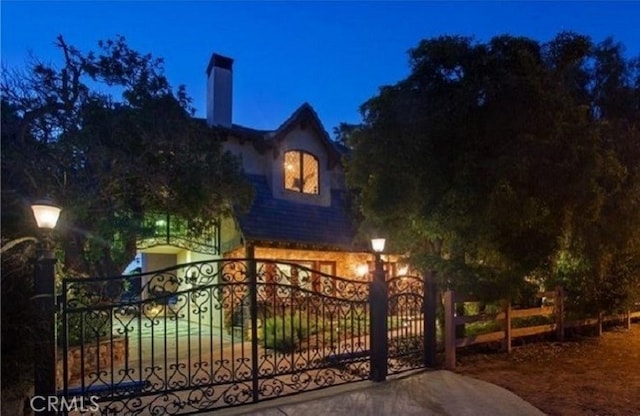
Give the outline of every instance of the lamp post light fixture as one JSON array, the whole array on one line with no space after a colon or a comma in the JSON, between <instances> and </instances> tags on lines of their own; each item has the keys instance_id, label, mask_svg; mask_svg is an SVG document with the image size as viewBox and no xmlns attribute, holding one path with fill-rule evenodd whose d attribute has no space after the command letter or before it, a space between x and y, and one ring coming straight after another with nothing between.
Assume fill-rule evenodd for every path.
<instances>
[{"instance_id":1,"label":"lamp post light fixture","mask_svg":"<svg viewBox=\"0 0 640 416\"><path fill-rule=\"evenodd\" d=\"M35 201L31 206L37 224L41 232L34 272L34 303L40 314L39 319L42 341L36 348L36 353L34 381L34 397L52 397L56 395L56 348L55 267L56 260L52 235L62 209L50 200Z\"/></svg>"},{"instance_id":2,"label":"lamp post light fixture","mask_svg":"<svg viewBox=\"0 0 640 416\"><path fill-rule=\"evenodd\" d=\"M371 317L370 321L371 353L370 378L373 381L385 381L388 368L388 327L387 323L388 305L388 291L381 255L384 250L386 240L383 238L375 238L371 240L371 245L375 255L375 267L372 281L370 285L370 311Z\"/></svg>"},{"instance_id":3,"label":"lamp post light fixture","mask_svg":"<svg viewBox=\"0 0 640 416\"><path fill-rule=\"evenodd\" d=\"M373 251L375 256L374 273L374 281L377 276L382 276L384 282L384 273L381 255L384 251L386 242L386 238L371 238L371 247Z\"/></svg>"},{"instance_id":4,"label":"lamp post light fixture","mask_svg":"<svg viewBox=\"0 0 640 416\"><path fill-rule=\"evenodd\" d=\"M374 238L372 239L371 240L371 245L374 252L378 255L379 255L384 251L386 240L385 238Z\"/></svg>"},{"instance_id":5,"label":"lamp post light fixture","mask_svg":"<svg viewBox=\"0 0 640 416\"><path fill-rule=\"evenodd\" d=\"M38 228L46 230L53 230L57 223L61 210L62 209L50 200L46 199L34 202L31 206Z\"/></svg>"}]
</instances>

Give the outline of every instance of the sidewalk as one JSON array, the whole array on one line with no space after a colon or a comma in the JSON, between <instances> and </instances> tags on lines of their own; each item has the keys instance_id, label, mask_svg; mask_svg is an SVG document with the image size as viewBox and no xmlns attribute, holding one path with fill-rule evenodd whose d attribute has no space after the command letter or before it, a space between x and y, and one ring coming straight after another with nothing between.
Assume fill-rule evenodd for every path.
<instances>
[{"instance_id":1,"label":"sidewalk","mask_svg":"<svg viewBox=\"0 0 640 416\"><path fill-rule=\"evenodd\" d=\"M401 416L425 416L434 415L445 416L545 416L542 412L509 391L489 383L447 371L424 371L378 383L366 381L336 387L242 407L214 411L216 416L248 415L267 416L314 416L327 414L334 416L346 415L353 416L376 416L380 415ZM212 416L213 412L204 414Z\"/></svg>"}]
</instances>

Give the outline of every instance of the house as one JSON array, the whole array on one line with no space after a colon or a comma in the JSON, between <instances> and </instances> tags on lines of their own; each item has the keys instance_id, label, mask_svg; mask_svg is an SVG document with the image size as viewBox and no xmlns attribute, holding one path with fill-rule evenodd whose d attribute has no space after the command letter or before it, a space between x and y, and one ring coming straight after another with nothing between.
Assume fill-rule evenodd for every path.
<instances>
[{"instance_id":1,"label":"house","mask_svg":"<svg viewBox=\"0 0 640 416\"><path fill-rule=\"evenodd\" d=\"M199 260L227 258L244 258L250 255L246 248L251 247L255 258L289 262L328 274L354 279L367 280L372 266L372 255L367 243L356 239L356 228L349 211L342 160L348 150L331 140L311 105L305 102L273 130L259 130L234 124L232 118L233 60L214 53L207 67L207 123L226 132L225 149L239 156L248 179L255 187L255 198L249 210L220 220L218 229L213 231L199 242L180 238L180 221L169 217L152 219L162 231L159 240L147 239L140 242L139 250L142 254L142 270L148 271ZM388 263L392 274L395 274L395 263ZM308 288L313 290L313 282L307 282ZM288 270L287 275L295 274L295 270Z\"/></svg>"}]
</instances>

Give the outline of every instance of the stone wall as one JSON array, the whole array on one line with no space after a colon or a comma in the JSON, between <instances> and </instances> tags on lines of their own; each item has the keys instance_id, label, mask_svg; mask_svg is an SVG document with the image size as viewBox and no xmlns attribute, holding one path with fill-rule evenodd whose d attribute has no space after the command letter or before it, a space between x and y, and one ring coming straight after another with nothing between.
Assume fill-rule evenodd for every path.
<instances>
[{"instance_id":1,"label":"stone wall","mask_svg":"<svg viewBox=\"0 0 640 416\"><path fill-rule=\"evenodd\" d=\"M255 258L269 259L277 261L287 261L291 262L300 261L331 262L335 262L336 267L335 274L340 277L356 280L366 280L370 279L369 273L373 268L373 263L374 257L372 253L364 252L348 252L338 251L308 250L281 248L275 248L260 246L255 246ZM385 263L385 268L391 263L391 275L398 273L398 255L383 255L383 260ZM225 253L225 258L244 258L246 254L243 247L239 247L232 251Z\"/></svg>"},{"instance_id":2,"label":"stone wall","mask_svg":"<svg viewBox=\"0 0 640 416\"><path fill-rule=\"evenodd\" d=\"M84 346L84 371L85 377L90 374L96 372L98 368L102 371L111 371L112 362L114 367L116 367L124 362L125 355L127 351L128 345L127 339L123 338L114 338L113 342L106 340L99 343L94 343ZM82 377L82 359L81 355L82 351L80 346L69 347L67 354L68 368L68 386L79 384ZM57 362L57 370L56 381L59 389L63 388L63 365L62 352L59 350Z\"/></svg>"}]
</instances>

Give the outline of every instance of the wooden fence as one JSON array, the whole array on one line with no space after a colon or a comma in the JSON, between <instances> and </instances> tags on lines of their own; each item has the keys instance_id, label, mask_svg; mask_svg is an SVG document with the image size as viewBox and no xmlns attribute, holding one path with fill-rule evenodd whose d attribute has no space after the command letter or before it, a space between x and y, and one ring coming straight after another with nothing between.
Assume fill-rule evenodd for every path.
<instances>
[{"instance_id":1,"label":"wooden fence","mask_svg":"<svg viewBox=\"0 0 640 416\"><path fill-rule=\"evenodd\" d=\"M564 341L565 329L586 326L597 326L598 335L602 334L604 322L616 321L623 322L629 329L633 318L640 318L640 310L627 310L624 314L612 315L606 315L599 313L597 317L587 319L567 321L564 306L564 294L561 287L553 291L539 293L537 297L541 299L541 306L527 309L515 309L510 302L505 300L501 301L501 311L496 313L480 313L473 315L459 315L455 313L462 304L470 302L478 302L472 297L463 295L450 291L444 293L445 328L444 333L445 359L445 367L451 369L456 367L456 348L491 342L501 342L503 349L511 353L513 339L528 336L555 332L557 340ZM501 330L458 338L456 334L456 326L464 324L471 324L475 322L496 322L500 325ZM550 323L540 325L521 327L513 327L512 319L534 317L546 317Z\"/></svg>"}]
</instances>

